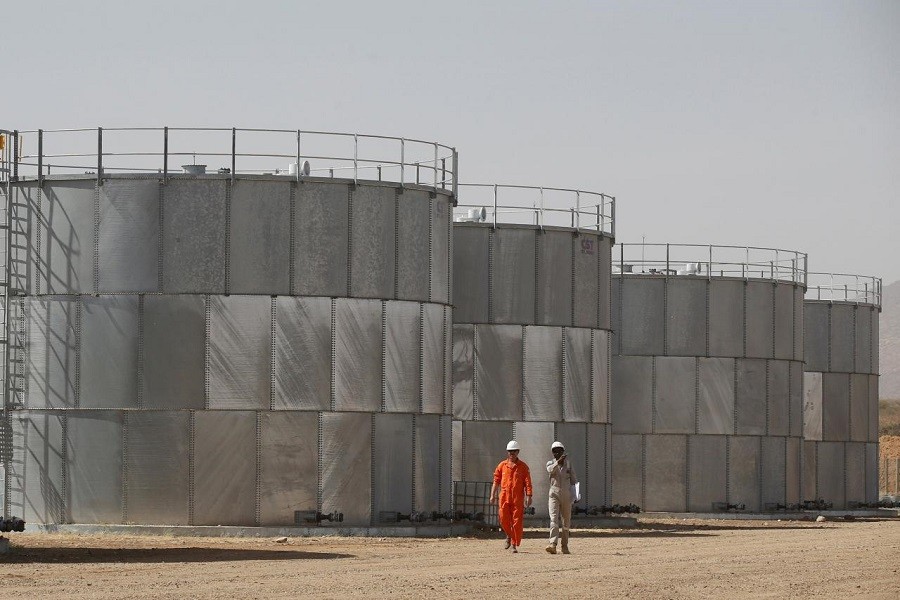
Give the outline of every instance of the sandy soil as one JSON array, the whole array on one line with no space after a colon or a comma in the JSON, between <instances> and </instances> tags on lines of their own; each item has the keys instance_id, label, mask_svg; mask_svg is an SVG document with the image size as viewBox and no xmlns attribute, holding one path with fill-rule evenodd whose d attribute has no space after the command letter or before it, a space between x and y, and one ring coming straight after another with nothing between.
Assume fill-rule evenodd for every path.
<instances>
[{"instance_id":1,"label":"sandy soil","mask_svg":"<svg viewBox=\"0 0 900 600\"><path fill-rule=\"evenodd\" d=\"M881 458L900 458L900 436L892 436L882 435L879 439L879 454Z\"/></svg>"},{"instance_id":2,"label":"sandy soil","mask_svg":"<svg viewBox=\"0 0 900 600\"><path fill-rule=\"evenodd\" d=\"M540 598L891 598L900 598L900 519L816 523L782 522L663 520L644 521L633 530L578 530L573 534L571 556L545 554L544 530L529 530L518 555L503 550L500 534L444 539L293 538L282 544L270 539L143 537L102 535L10 534L14 549L0 556L0 598L72 598L197 598L210 599L298 597L335 598L505 597Z\"/></svg>"}]
</instances>

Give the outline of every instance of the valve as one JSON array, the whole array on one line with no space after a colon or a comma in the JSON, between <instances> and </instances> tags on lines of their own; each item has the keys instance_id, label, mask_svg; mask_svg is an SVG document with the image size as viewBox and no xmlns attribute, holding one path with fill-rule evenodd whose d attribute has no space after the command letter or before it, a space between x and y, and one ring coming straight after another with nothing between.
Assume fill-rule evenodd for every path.
<instances>
[{"instance_id":1,"label":"valve","mask_svg":"<svg viewBox=\"0 0 900 600\"><path fill-rule=\"evenodd\" d=\"M712 510L725 512L732 511L742 511L746 510L745 504L736 504L720 502L712 502Z\"/></svg>"},{"instance_id":2,"label":"valve","mask_svg":"<svg viewBox=\"0 0 900 600\"><path fill-rule=\"evenodd\" d=\"M412 511L411 513L407 514L394 511L379 511L379 522L388 523L398 523L402 521L408 521L411 523L424 523L429 517L429 515L423 512Z\"/></svg>"},{"instance_id":3,"label":"valve","mask_svg":"<svg viewBox=\"0 0 900 600\"><path fill-rule=\"evenodd\" d=\"M295 511L295 525L314 524L319 525L322 521L337 522L343 522L344 516L341 512L322 513L315 510L309 511Z\"/></svg>"},{"instance_id":4,"label":"valve","mask_svg":"<svg viewBox=\"0 0 900 600\"><path fill-rule=\"evenodd\" d=\"M24 532L26 523L24 520L17 517L0 518L0 532Z\"/></svg>"}]
</instances>

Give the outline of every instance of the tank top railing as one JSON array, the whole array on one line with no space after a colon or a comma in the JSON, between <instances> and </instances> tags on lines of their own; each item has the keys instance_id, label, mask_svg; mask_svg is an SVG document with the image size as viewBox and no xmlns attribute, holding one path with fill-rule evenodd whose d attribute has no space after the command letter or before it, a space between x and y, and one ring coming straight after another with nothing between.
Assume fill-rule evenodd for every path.
<instances>
[{"instance_id":1,"label":"tank top railing","mask_svg":"<svg viewBox=\"0 0 900 600\"><path fill-rule=\"evenodd\" d=\"M853 274L810 272L808 276L808 284L805 299L810 300L821 300L873 305L881 308L882 296L882 280L876 277Z\"/></svg>"},{"instance_id":2,"label":"tank top railing","mask_svg":"<svg viewBox=\"0 0 900 600\"><path fill-rule=\"evenodd\" d=\"M613 261L613 271L620 274L711 277L733 277L785 281L806 286L807 254L790 250L744 246L681 244L619 243L618 256Z\"/></svg>"},{"instance_id":3,"label":"tank top railing","mask_svg":"<svg viewBox=\"0 0 900 600\"><path fill-rule=\"evenodd\" d=\"M361 179L396 182L404 186L413 184L449 190L456 195L458 155L454 147L422 140L369 134L280 129L151 127L147 128L98 128L10 131L6 145L12 148L7 161L11 179L34 176L41 184L47 175L94 174L100 182L105 174L124 173L159 174L165 179L183 169L188 174L207 174L206 168L219 175L252 174L282 175L300 180L306 176L347 178L356 182Z\"/></svg>"},{"instance_id":4,"label":"tank top railing","mask_svg":"<svg viewBox=\"0 0 900 600\"><path fill-rule=\"evenodd\" d=\"M459 202L454 211L454 220L458 222L487 222L495 226L499 223L535 225L539 227L556 226L595 231L615 237L615 197L603 193L563 188L516 185L459 183Z\"/></svg>"}]
</instances>

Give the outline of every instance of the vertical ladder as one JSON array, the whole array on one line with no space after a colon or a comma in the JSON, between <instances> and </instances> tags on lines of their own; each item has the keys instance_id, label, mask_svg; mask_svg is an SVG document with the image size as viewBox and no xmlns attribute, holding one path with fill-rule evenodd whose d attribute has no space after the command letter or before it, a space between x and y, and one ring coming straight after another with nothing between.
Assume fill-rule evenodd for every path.
<instances>
[{"instance_id":1,"label":"vertical ladder","mask_svg":"<svg viewBox=\"0 0 900 600\"><path fill-rule=\"evenodd\" d=\"M0 419L0 492L0 508L3 516L8 516L10 507L10 465L13 453L13 445L10 408L12 398L10 382L11 362L9 320L10 304L11 228L12 169L15 158L13 152L15 132L0 129L0 401L2 401L2 415Z\"/></svg>"}]
</instances>

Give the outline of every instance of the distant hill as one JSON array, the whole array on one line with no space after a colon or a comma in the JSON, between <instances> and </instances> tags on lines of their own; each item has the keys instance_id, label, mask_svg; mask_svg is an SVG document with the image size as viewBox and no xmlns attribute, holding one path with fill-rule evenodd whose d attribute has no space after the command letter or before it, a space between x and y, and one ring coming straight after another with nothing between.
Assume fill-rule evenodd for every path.
<instances>
[{"instance_id":1,"label":"distant hill","mask_svg":"<svg viewBox=\"0 0 900 600\"><path fill-rule=\"evenodd\" d=\"M883 399L900 399L900 281L896 281L883 287L883 308L880 317L880 328L879 363L881 376L879 384L879 396Z\"/></svg>"}]
</instances>

